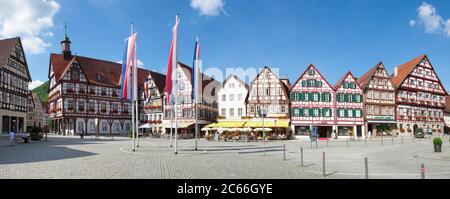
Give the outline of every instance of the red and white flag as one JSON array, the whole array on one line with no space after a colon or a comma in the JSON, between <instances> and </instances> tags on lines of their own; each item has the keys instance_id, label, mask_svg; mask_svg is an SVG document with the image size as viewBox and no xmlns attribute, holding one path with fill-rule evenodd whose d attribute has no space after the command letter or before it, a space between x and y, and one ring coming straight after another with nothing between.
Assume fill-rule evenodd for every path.
<instances>
[{"instance_id":1,"label":"red and white flag","mask_svg":"<svg viewBox=\"0 0 450 199\"><path fill-rule=\"evenodd\" d=\"M177 63L177 54L178 34L179 21L178 14L176 18L176 23L173 29L172 28L173 34L170 49L168 64L166 79L166 89L167 103L171 104L170 103L172 99L172 98L177 94L173 91L176 90L176 81L177 75L176 77Z\"/></svg>"}]
</instances>

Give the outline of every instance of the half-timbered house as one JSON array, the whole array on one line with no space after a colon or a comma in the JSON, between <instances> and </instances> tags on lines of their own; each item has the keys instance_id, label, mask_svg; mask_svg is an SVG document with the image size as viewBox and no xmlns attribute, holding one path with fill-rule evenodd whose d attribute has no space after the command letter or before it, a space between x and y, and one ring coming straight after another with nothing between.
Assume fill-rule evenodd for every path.
<instances>
[{"instance_id":1,"label":"half-timbered house","mask_svg":"<svg viewBox=\"0 0 450 199\"><path fill-rule=\"evenodd\" d=\"M12 131L18 133L24 132L26 130L27 116L27 102L29 94L28 84L32 81L21 40L19 37L8 39L0 40L0 116L1 132L6 133Z\"/></svg>"},{"instance_id":2,"label":"half-timbered house","mask_svg":"<svg viewBox=\"0 0 450 199\"><path fill-rule=\"evenodd\" d=\"M121 65L117 63L86 57L72 55L70 48L71 43L67 35L61 43L62 47L62 54L51 54L48 76L50 80L49 91L49 116L52 122L53 132L65 135L72 135L81 133L101 135L102 134L125 134L129 132L131 128L131 104L129 101L120 99L120 87ZM142 69L138 69L138 84L142 85L145 78L148 78L148 71Z\"/></svg>"},{"instance_id":3,"label":"half-timbered house","mask_svg":"<svg viewBox=\"0 0 450 199\"><path fill-rule=\"evenodd\" d=\"M294 84L290 91L291 111L291 121L292 129L297 137L309 137L313 127L318 127L318 132L321 138L330 138L335 127L334 109L335 101L334 87L328 83L328 82L314 65L310 65Z\"/></svg>"},{"instance_id":4,"label":"half-timbered house","mask_svg":"<svg viewBox=\"0 0 450 199\"><path fill-rule=\"evenodd\" d=\"M434 68L429 59L426 55L422 55L400 66L395 68L392 80L397 90L397 125L401 132L411 133L416 132L418 128L422 128L426 133L443 132L444 124L444 113L447 93Z\"/></svg>"},{"instance_id":5,"label":"half-timbered house","mask_svg":"<svg viewBox=\"0 0 450 199\"><path fill-rule=\"evenodd\" d=\"M141 125L147 125L150 130L152 134L160 135L165 133L165 128L163 128L162 123L164 119L164 112L163 105L166 76L162 74L153 71L149 71L149 74L147 78L144 83L143 104L143 112L142 110L143 117L141 120Z\"/></svg>"},{"instance_id":6,"label":"half-timbered house","mask_svg":"<svg viewBox=\"0 0 450 199\"><path fill-rule=\"evenodd\" d=\"M192 76L192 68L180 62L179 62L176 69L177 71L177 89L176 95L178 98L177 108L178 122L178 132L181 138L193 138L195 135L195 125L196 121L195 112L195 104L193 99ZM199 79L199 92L200 94L199 99L201 99L198 104L198 120L199 128L203 128L204 126L215 122L218 116L218 104L216 100L217 96L217 89L220 88L221 83L206 75L200 73L201 81ZM163 125L167 132L175 128L175 104L171 103L167 103L166 96L164 96L164 116ZM203 135L199 132L201 137Z\"/></svg>"},{"instance_id":7,"label":"half-timbered house","mask_svg":"<svg viewBox=\"0 0 450 199\"><path fill-rule=\"evenodd\" d=\"M30 92L30 93L27 106L28 106L27 115L27 130L29 133L32 127L37 127L42 129L46 124L44 122L44 118L45 110L41 101L37 93L33 92Z\"/></svg>"},{"instance_id":8,"label":"half-timbered house","mask_svg":"<svg viewBox=\"0 0 450 199\"><path fill-rule=\"evenodd\" d=\"M365 134L367 133L371 135L380 136L385 136L394 129L396 128L396 91L391 79L382 62L380 62L372 68L365 74L358 79L358 81L364 91L365 113L366 128L367 132L362 132Z\"/></svg>"},{"instance_id":9,"label":"half-timbered house","mask_svg":"<svg viewBox=\"0 0 450 199\"><path fill-rule=\"evenodd\" d=\"M364 117L364 108L363 91L357 80L351 72L347 72L337 83L335 87L336 99L335 111L336 117L335 116L336 121L338 137L347 137L357 139L361 137L365 138L365 134L361 132L365 132Z\"/></svg>"},{"instance_id":10,"label":"half-timbered house","mask_svg":"<svg viewBox=\"0 0 450 199\"><path fill-rule=\"evenodd\" d=\"M445 108L446 106L444 113L444 122L445 124L444 131L446 134L450 134L450 96L447 96L446 99L446 104Z\"/></svg>"},{"instance_id":11,"label":"half-timbered house","mask_svg":"<svg viewBox=\"0 0 450 199\"><path fill-rule=\"evenodd\" d=\"M246 99L247 109L247 118L249 121L243 126L255 129L266 127L264 128L271 128L269 139L276 139L281 138L286 139L290 138L291 133L289 127L290 119L289 106L290 104L288 92L290 88L286 85L287 81L282 81L278 76L278 74L273 73L271 69L265 66L253 81L249 84L249 93ZM258 114L262 111L268 113L264 119Z\"/></svg>"}]
</instances>

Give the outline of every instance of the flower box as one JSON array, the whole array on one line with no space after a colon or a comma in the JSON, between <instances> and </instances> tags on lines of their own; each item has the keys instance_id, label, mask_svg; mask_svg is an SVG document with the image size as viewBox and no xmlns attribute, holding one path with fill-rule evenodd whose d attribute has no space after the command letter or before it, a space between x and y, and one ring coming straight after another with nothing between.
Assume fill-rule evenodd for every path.
<instances>
[{"instance_id":1,"label":"flower box","mask_svg":"<svg viewBox=\"0 0 450 199\"><path fill-rule=\"evenodd\" d=\"M83 108L79 108L78 111L80 112L84 112L86 110Z\"/></svg>"}]
</instances>

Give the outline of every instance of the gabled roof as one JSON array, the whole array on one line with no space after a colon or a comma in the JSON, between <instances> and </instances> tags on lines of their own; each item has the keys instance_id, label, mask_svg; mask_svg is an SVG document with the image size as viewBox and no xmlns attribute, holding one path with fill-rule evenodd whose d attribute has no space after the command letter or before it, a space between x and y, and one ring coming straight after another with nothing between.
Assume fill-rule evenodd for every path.
<instances>
[{"instance_id":1,"label":"gabled roof","mask_svg":"<svg viewBox=\"0 0 450 199\"><path fill-rule=\"evenodd\" d=\"M350 76L353 78L357 86L360 90L363 90L358 82L357 78L353 75L351 71L348 71L336 84L334 88L337 91L339 88L344 82L347 77Z\"/></svg>"},{"instance_id":2,"label":"gabled roof","mask_svg":"<svg viewBox=\"0 0 450 199\"><path fill-rule=\"evenodd\" d=\"M398 88L400 87L409 75L411 73L412 73L415 68L425 59L429 61L429 59L427 55L422 55L398 67L398 74L397 76L393 76L392 79L393 82L395 87ZM434 68L430 62L430 64L432 69L436 75L436 79L437 78L439 83L446 95L448 95L447 91L442 83L442 82L434 69Z\"/></svg>"},{"instance_id":3,"label":"gabled roof","mask_svg":"<svg viewBox=\"0 0 450 199\"><path fill-rule=\"evenodd\" d=\"M17 43L18 42L19 42L23 50L23 46L20 37L15 37L8 39L0 40L0 68L2 68L6 64L8 59L10 56L12 51L14 50ZM23 51L23 55L24 61L26 65L27 75L30 81L32 81L31 74L30 74L25 54Z\"/></svg>"},{"instance_id":4,"label":"gabled roof","mask_svg":"<svg viewBox=\"0 0 450 199\"><path fill-rule=\"evenodd\" d=\"M253 84L257 79L258 81L258 79L263 72L265 68L266 69L277 78L279 82L284 88L286 92L287 93L288 93L290 89L278 76L274 74L270 68L271 67L265 66L264 67L262 71L261 69L261 71L256 77L250 84L250 85L254 85ZM250 93L249 91L249 93L248 96Z\"/></svg>"},{"instance_id":5,"label":"gabled roof","mask_svg":"<svg viewBox=\"0 0 450 199\"><path fill-rule=\"evenodd\" d=\"M202 73L201 72L202 78L202 90L209 84L214 82L215 83L219 85L220 85L220 82L217 81L211 77ZM191 77L193 69L187 65L183 63L179 62L178 61L178 65L185 71L183 72L188 72L185 74L189 77ZM189 81L192 85L192 78L188 78Z\"/></svg>"},{"instance_id":6,"label":"gabled roof","mask_svg":"<svg viewBox=\"0 0 450 199\"><path fill-rule=\"evenodd\" d=\"M2 40L0 40L0 68L4 66L9 58L11 53L19 39L20 38L17 37L8 39Z\"/></svg>"},{"instance_id":7,"label":"gabled roof","mask_svg":"<svg viewBox=\"0 0 450 199\"><path fill-rule=\"evenodd\" d=\"M396 88L399 88L408 76L416 67L418 65L428 56L424 55L420 55L412 60L400 66L398 66L398 74L392 78L393 83Z\"/></svg>"},{"instance_id":8,"label":"gabled roof","mask_svg":"<svg viewBox=\"0 0 450 199\"><path fill-rule=\"evenodd\" d=\"M50 64L52 68L55 78L57 82L63 78L65 73L70 67L72 62L77 61L79 64L81 69L86 77L88 82L92 84L100 86L115 87L120 87L121 69L121 64L109 61L101 60L87 57L79 56L74 56L69 60L64 60L63 55L59 54L50 54ZM140 88L144 81L149 75L149 71L139 68L138 71L138 81Z\"/></svg>"},{"instance_id":9,"label":"gabled roof","mask_svg":"<svg viewBox=\"0 0 450 199\"><path fill-rule=\"evenodd\" d=\"M310 64L306 69L298 78L292 86L292 89L291 87L290 91L298 84L301 79L307 72L310 68L312 68L316 71L318 72L318 73L322 78L329 86L330 88L334 89L334 88L326 79L320 72L317 67L313 64Z\"/></svg>"},{"instance_id":10,"label":"gabled roof","mask_svg":"<svg viewBox=\"0 0 450 199\"><path fill-rule=\"evenodd\" d=\"M249 85L242 80L236 75L229 75L231 76L227 76L229 77L224 81L222 86L224 87L227 82L232 78L234 78L240 83L248 90L249 89Z\"/></svg>"},{"instance_id":11,"label":"gabled roof","mask_svg":"<svg viewBox=\"0 0 450 199\"><path fill-rule=\"evenodd\" d=\"M358 81L358 82L364 90L367 87L370 81L373 77L377 71L383 64L384 63L380 62L373 67L366 73L359 78Z\"/></svg>"},{"instance_id":12,"label":"gabled roof","mask_svg":"<svg viewBox=\"0 0 450 199\"><path fill-rule=\"evenodd\" d=\"M149 73L153 80L157 88L161 95L164 91L166 82L166 75L161 74L154 71L149 71Z\"/></svg>"}]
</instances>

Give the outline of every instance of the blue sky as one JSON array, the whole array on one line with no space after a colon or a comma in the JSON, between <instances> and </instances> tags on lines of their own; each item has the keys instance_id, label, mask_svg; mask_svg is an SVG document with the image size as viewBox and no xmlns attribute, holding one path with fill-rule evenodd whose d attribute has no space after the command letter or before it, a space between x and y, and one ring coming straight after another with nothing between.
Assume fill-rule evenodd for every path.
<instances>
[{"instance_id":1,"label":"blue sky","mask_svg":"<svg viewBox=\"0 0 450 199\"><path fill-rule=\"evenodd\" d=\"M450 81L447 77L450 71L450 20L450 1L429 0L424 2L419 0L227 0L212 0L220 6L209 5L208 0L198 0L197 6L191 6L191 0L60 0L56 2L59 6L52 18L53 23L39 30L41 34L36 35L48 44L42 52L27 53L28 60L33 80L46 81L50 52L60 53L59 41L63 38L64 20L69 23L69 36L72 41L72 52L80 55L115 61L121 60L124 38L128 36L130 31L130 22L134 22L139 35L138 47L140 59L146 68L161 72L165 71L175 14L180 14L181 20L179 39L179 60L191 65L193 55L195 35L200 35L202 59L205 67L218 67L224 69L228 67L261 67L265 65L280 68L281 76L289 77L293 83L310 63L314 63L333 85L349 69L358 77L382 60L391 74L394 67L425 53L429 56L445 86L450 90ZM426 7L430 13L419 9ZM6 28L0 25L0 38L2 29Z\"/></svg>"}]
</instances>

